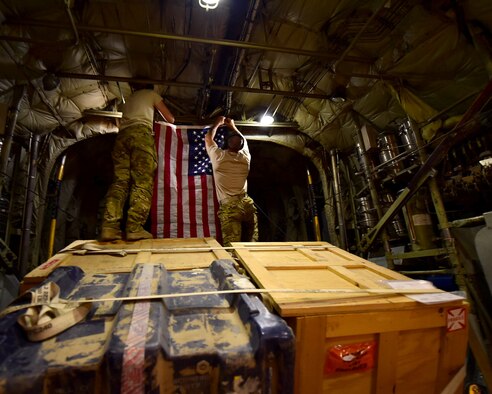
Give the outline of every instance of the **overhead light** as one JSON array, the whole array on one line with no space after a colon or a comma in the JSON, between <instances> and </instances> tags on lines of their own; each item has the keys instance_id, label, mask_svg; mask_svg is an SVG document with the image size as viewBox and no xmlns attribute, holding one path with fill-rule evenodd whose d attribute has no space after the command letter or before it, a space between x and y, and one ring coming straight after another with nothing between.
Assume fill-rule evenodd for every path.
<instances>
[{"instance_id":1,"label":"overhead light","mask_svg":"<svg viewBox=\"0 0 492 394\"><path fill-rule=\"evenodd\" d=\"M486 159L479 160L479 163L484 167L492 166L492 157L488 157L490 158L484 158Z\"/></svg>"},{"instance_id":2,"label":"overhead light","mask_svg":"<svg viewBox=\"0 0 492 394\"><path fill-rule=\"evenodd\" d=\"M479 156L479 162L483 167L487 167L492 165L492 152L491 152L487 150L487 151L482 152Z\"/></svg>"},{"instance_id":3,"label":"overhead light","mask_svg":"<svg viewBox=\"0 0 492 394\"><path fill-rule=\"evenodd\" d=\"M260 124L263 125L272 125L275 120L275 115L282 102L283 98L281 98L273 112L269 111L276 97L276 95L274 95L271 101L260 120ZM270 116L270 112L272 113Z\"/></svg>"},{"instance_id":4,"label":"overhead light","mask_svg":"<svg viewBox=\"0 0 492 394\"><path fill-rule=\"evenodd\" d=\"M208 11L209 9L213 9L217 8L218 5L220 0L199 0L199 5L203 8L204 8Z\"/></svg>"},{"instance_id":5,"label":"overhead light","mask_svg":"<svg viewBox=\"0 0 492 394\"><path fill-rule=\"evenodd\" d=\"M274 117L270 115L266 114L261 118L260 123L262 125L269 125L273 123L274 121Z\"/></svg>"}]
</instances>

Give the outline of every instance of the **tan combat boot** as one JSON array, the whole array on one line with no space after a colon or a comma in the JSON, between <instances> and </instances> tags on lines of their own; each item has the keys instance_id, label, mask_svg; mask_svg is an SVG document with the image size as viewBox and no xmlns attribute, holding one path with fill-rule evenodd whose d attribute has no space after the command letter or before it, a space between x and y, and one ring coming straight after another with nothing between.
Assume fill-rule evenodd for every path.
<instances>
[{"instance_id":1,"label":"tan combat boot","mask_svg":"<svg viewBox=\"0 0 492 394\"><path fill-rule=\"evenodd\" d=\"M122 238L121 230L109 227L102 227L101 232L99 235L98 240L101 242L106 242L118 240L121 240Z\"/></svg>"},{"instance_id":2,"label":"tan combat boot","mask_svg":"<svg viewBox=\"0 0 492 394\"><path fill-rule=\"evenodd\" d=\"M131 231L127 231L126 238L127 241L136 241L144 239L153 239L153 235L147 231L142 228L138 230L130 232Z\"/></svg>"}]
</instances>

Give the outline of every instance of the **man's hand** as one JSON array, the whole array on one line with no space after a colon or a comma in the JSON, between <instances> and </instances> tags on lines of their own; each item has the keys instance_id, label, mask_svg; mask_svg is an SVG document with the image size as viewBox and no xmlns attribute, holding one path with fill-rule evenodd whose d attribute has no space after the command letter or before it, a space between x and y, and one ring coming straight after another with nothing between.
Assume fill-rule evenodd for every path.
<instances>
[{"instance_id":1,"label":"man's hand","mask_svg":"<svg viewBox=\"0 0 492 394\"><path fill-rule=\"evenodd\" d=\"M225 123L226 119L224 116L218 116L215 120L213 126L213 128L217 128L221 126Z\"/></svg>"},{"instance_id":2,"label":"man's hand","mask_svg":"<svg viewBox=\"0 0 492 394\"><path fill-rule=\"evenodd\" d=\"M230 128L235 130L236 129L234 121L232 118L225 118L224 123L226 126Z\"/></svg>"}]
</instances>

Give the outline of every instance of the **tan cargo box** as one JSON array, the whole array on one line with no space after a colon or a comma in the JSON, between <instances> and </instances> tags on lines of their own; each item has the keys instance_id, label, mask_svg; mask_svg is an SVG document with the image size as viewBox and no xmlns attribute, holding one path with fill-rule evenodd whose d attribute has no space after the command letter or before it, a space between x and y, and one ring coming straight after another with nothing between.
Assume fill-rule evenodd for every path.
<instances>
[{"instance_id":1,"label":"tan cargo box","mask_svg":"<svg viewBox=\"0 0 492 394\"><path fill-rule=\"evenodd\" d=\"M324 242L261 243L233 243L235 250L241 262L259 287L269 289L339 289L341 293L289 293L271 292L264 300L288 322L296 336L295 392L301 394L328 393L332 394L391 393L405 394L426 393L462 393L467 344L468 316L468 305L463 299L427 305L398 294L354 294L349 292L359 289L372 289L385 288L384 281L411 279L391 270L377 265Z\"/></svg>"}]
</instances>

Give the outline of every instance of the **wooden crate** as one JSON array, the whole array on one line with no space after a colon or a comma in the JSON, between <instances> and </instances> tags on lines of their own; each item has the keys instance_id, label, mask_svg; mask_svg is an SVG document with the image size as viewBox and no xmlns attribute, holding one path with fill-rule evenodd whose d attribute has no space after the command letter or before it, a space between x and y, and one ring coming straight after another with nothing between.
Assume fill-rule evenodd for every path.
<instances>
[{"instance_id":1,"label":"wooden crate","mask_svg":"<svg viewBox=\"0 0 492 394\"><path fill-rule=\"evenodd\" d=\"M76 266L80 268L86 273L129 273L137 263L149 263L156 264L161 263L169 270L183 270L199 268L207 268L215 259L230 259L231 255L213 238L198 238L174 239L156 239L133 242L118 241L101 243L93 240L80 240L74 242L29 273L23 278L20 288L21 293L42 282L55 268L63 266Z\"/></svg>"},{"instance_id":2,"label":"wooden crate","mask_svg":"<svg viewBox=\"0 0 492 394\"><path fill-rule=\"evenodd\" d=\"M452 393L462 392L467 344L467 324L468 304L462 300L429 305L419 303L403 295L394 294L388 295L332 293L283 293L272 292L264 300L288 322L296 336L295 392L300 394L311 393L350 394L373 393L377 394ZM249 274L259 287L267 289L375 289L384 287L382 280L412 280L403 275L370 262L324 242L295 242L291 243L233 243L235 252ZM343 364L338 357L345 351L348 356L353 362Z\"/></svg>"}]
</instances>

